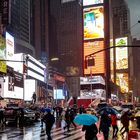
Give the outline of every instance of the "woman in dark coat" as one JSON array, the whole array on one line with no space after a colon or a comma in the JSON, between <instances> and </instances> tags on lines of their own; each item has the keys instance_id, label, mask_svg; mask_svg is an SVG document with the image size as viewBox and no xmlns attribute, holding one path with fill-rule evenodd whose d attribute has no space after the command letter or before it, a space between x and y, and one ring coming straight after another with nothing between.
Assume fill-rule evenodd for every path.
<instances>
[{"instance_id":1,"label":"woman in dark coat","mask_svg":"<svg viewBox=\"0 0 140 140\"><path fill-rule=\"evenodd\" d=\"M97 140L97 136L96 136L98 132L98 130L96 124L93 124L89 126L88 125L84 125L82 129L82 131L85 131L85 140Z\"/></svg>"}]
</instances>

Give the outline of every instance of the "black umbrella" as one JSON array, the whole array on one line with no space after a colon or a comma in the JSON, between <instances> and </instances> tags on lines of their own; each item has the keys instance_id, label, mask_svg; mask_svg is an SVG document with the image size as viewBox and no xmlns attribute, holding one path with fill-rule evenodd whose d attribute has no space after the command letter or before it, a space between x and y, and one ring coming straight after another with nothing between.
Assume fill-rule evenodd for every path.
<instances>
[{"instance_id":1,"label":"black umbrella","mask_svg":"<svg viewBox=\"0 0 140 140\"><path fill-rule=\"evenodd\" d=\"M104 107L97 111L97 114L101 114L99 115L106 114L119 114L119 112L115 109L111 107Z\"/></svg>"}]
</instances>

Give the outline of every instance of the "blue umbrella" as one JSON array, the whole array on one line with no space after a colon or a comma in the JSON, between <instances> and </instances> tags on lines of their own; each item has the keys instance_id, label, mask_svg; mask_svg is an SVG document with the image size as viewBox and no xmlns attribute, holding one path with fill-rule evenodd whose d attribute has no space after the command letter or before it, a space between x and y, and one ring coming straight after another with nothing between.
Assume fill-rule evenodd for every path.
<instances>
[{"instance_id":1,"label":"blue umbrella","mask_svg":"<svg viewBox=\"0 0 140 140\"><path fill-rule=\"evenodd\" d=\"M80 125L90 125L97 122L98 120L98 119L95 115L87 114L80 114L76 116L74 120L74 122Z\"/></svg>"},{"instance_id":2,"label":"blue umbrella","mask_svg":"<svg viewBox=\"0 0 140 140\"><path fill-rule=\"evenodd\" d=\"M109 107L104 107L97 111L97 114L101 114L99 115L106 114L119 114L119 113L115 108Z\"/></svg>"}]
</instances>

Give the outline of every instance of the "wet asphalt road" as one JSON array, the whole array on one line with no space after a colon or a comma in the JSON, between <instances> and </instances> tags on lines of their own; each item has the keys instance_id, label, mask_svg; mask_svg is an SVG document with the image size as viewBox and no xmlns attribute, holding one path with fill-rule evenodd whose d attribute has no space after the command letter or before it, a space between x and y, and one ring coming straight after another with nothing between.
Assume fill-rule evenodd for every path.
<instances>
[{"instance_id":1,"label":"wet asphalt road","mask_svg":"<svg viewBox=\"0 0 140 140\"><path fill-rule=\"evenodd\" d=\"M0 128L0 140L47 140L47 137L45 131L45 125L42 129L40 126L40 122L35 122L34 124L26 125L26 127L23 127L15 126L11 124ZM71 131L69 132L68 132L59 126L58 123L53 127L52 131L51 136L52 134L52 140L84 140L84 132L81 131L81 126L78 126L76 130L75 129L71 127ZM135 129L136 129L136 125L134 120L133 122L130 122L130 130ZM118 137L115 139L113 140L122 140L122 139L120 135L120 131L118 134ZM98 140L103 140L103 138L102 134L98 134ZM112 140L112 129L110 129L110 136L109 140ZM120 130L121 127L121 125L120 121L118 121L118 126ZM126 137L125 135L124 140L127 140L127 136ZM99 125L98 123L97 125Z\"/></svg>"}]
</instances>

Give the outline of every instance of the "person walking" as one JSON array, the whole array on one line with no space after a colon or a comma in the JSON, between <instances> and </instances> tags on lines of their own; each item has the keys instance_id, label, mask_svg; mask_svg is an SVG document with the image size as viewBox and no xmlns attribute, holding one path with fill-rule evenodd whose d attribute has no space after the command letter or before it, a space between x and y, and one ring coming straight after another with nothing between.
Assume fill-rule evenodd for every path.
<instances>
[{"instance_id":1,"label":"person walking","mask_svg":"<svg viewBox=\"0 0 140 140\"><path fill-rule=\"evenodd\" d=\"M104 140L108 140L109 133L109 129L111 125L111 118L105 113L101 115L101 119L100 123L99 132L99 134L101 130L103 132Z\"/></svg>"},{"instance_id":2,"label":"person walking","mask_svg":"<svg viewBox=\"0 0 140 140\"><path fill-rule=\"evenodd\" d=\"M43 119L45 112L45 107L43 106L40 110L41 123L40 127L43 127Z\"/></svg>"},{"instance_id":3,"label":"person walking","mask_svg":"<svg viewBox=\"0 0 140 140\"><path fill-rule=\"evenodd\" d=\"M82 131L85 131L85 140L98 140L96 134L97 136L98 130L96 124L93 124L89 126L88 125L84 125L82 129Z\"/></svg>"},{"instance_id":4,"label":"person walking","mask_svg":"<svg viewBox=\"0 0 140 140\"><path fill-rule=\"evenodd\" d=\"M72 123L75 129L76 129L77 126L76 125L74 122L74 119L76 115L73 109L71 109L70 112L70 125Z\"/></svg>"},{"instance_id":5,"label":"person walking","mask_svg":"<svg viewBox=\"0 0 140 140\"><path fill-rule=\"evenodd\" d=\"M70 126L71 122L70 117L70 109L67 109L65 114L65 118L66 126L65 125L64 130L67 128L68 133L70 130Z\"/></svg>"},{"instance_id":6,"label":"person walking","mask_svg":"<svg viewBox=\"0 0 140 140\"><path fill-rule=\"evenodd\" d=\"M44 123L45 121L46 129L46 133L48 137L48 140L52 140L51 135L51 131L52 127L55 122L55 118L54 115L51 114L51 110L49 109L47 109L46 112L47 112L45 116L43 118Z\"/></svg>"},{"instance_id":7,"label":"person walking","mask_svg":"<svg viewBox=\"0 0 140 140\"><path fill-rule=\"evenodd\" d=\"M126 111L126 113L125 111L121 118L121 122L123 126L122 127L120 130L122 137L124 137L124 133L126 132L127 134L129 131L129 122L130 118L129 120L129 116L128 112L130 111ZM124 128L124 132L123 130Z\"/></svg>"},{"instance_id":8,"label":"person walking","mask_svg":"<svg viewBox=\"0 0 140 140\"><path fill-rule=\"evenodd\" d=\"M136 120L137 128L140 129L140 116L136 117Z\"/></svg>"},{"instance_id":9,"label":"person walking","mask_svg":"<svg viewBox=\"0 0 140 140\"><path fill-rule=\"evenodd\" d=\"M111 117L111 124L113 128L113 134L112 138L118 137L117 136L118 131L117 120L117 115L115 114L111 114L110 119Z\"/></svg>"}]
</instances>

